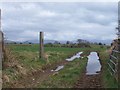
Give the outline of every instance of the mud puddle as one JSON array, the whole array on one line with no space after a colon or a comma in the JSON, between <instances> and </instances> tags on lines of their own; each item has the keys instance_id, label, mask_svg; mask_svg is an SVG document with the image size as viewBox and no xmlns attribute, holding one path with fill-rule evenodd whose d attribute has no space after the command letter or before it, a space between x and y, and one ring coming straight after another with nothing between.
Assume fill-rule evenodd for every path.
<instances>
[{"instance_id":1,"label":"mud puddle","mask_svg":"<svg viewBox=\"0 0 120 90\"><path fill-rule=\"evenodd\" d=\"M89 56L88 55L88 60L86 70L86 75L90 75L99 74L99 73L101 70L101 65L99 60L99 56L98 56L97 52L91 52Z\"/></svg>"},{"instance_id":2,"label":"mud puddle","mask_svg":"<svg viewBox=\"0 0 120 90\"><path fill-rule=\"evenodd\" d=\"M72 61L76 59L76 58L80 58L81 56L80 55L84 52L78 52L77 54L72 56L71 58L66 59L66 61Z\"/></svg>"}]
</instances>

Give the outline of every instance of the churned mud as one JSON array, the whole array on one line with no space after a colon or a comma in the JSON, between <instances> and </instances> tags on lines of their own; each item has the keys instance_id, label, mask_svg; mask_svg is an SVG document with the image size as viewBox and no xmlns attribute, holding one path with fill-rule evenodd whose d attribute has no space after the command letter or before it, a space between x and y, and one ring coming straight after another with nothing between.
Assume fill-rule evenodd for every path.
<instances>
[{"instance_id":1,"label":"churned mud","mask_svg":"<svg viewBox=\"0 0 120 90\"><path fill-rule=\"evenodd\" d=\"M85 72L83 72L80 78L75 85L74 88L102 88L101 79L101 74L90 75L86 75Z\"/></svg>"},{"instance_id":2,"label":"churned mud","mask_svg":"<svg viewBox=\"0 0 120 90\"><path fill-rule=\"evenodd\" d=\"M102 88L103 86L102 87L101 74L102 72L99 70L102 70L101 65L98 64L101 64L99 58L99 57L95 52L91 52L88 58L89 60L88 59L88 64L86 68L82 74L80 75L80 79L76 82L74 88ZM97 69L98 71L96 71Z\"/></svg>"}]
</instances>

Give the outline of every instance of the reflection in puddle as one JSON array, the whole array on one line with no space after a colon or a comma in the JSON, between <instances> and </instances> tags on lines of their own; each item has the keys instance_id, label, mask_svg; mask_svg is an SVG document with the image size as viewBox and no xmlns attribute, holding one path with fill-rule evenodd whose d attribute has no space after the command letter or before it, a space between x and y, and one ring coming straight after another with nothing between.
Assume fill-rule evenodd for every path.
<instances>
[{"instance_id":1,"label":"reflection in puddle","mask_svg":"<svg viewBox=\"0 0 120 90\"><path fill-rule=\"evenodd\" d=\"M52 71L56 71L56 72L64 68L64 66L62 65L60 66L59 66L54 70L50 70Z\"/></svg>"},{"instance_id":2,"label":"reflection in puddle","mask_svg":"<svg viewBox=\"0 0 120 90\"><path fill-rule=\"evenodd\" d=\"M68 61L72 61L77 58L80 58L80 55L84 52L78 52L78 53L70 58L66 59ZM56 71L56 72L64 68L64 65L60 65L62 66L58 66L55 70L50 70L52 71Z\"/></svg>"},{"instance_id":3,"label":"reflection in puddle","mask_svg":"<svg viewBox=\"0 0 120 90\"><path fill-rule=\"evenodd\" d=\"M70 58L66 59L68 61L72 61L77 58L80 58L80 55L84 52L78 52L78 53Z\"/></svg>"},{"instance_id":4,"label":"reflection in puddle","mask_svg":"<svg viewBox=\"0 0 120 90\"><path fill-rule=\"evenodd\" d=\"M87 75L98 74L97 71L98 73L101 69L101 65L99 61L99 56L98 58L97 52L91 52L89 56L88 56L87 69L87 74L86 72Z\"/></svg>"}]
</instances>

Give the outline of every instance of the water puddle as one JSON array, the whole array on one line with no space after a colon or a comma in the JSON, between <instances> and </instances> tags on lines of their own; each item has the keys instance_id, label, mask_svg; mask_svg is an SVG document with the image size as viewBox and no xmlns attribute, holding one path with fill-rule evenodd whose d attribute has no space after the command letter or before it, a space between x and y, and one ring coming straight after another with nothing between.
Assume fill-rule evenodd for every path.
<instances>
[{"instance_id":1,"label":"water puddle","mask_svg":"<svg viewBox=\"0 0 120 90\"><path fill-rule=\"evenodd\" d=\"M80 56L83 52L78 52L78 53L70 58L66 59L68 61L72 61L77 58L81 58L79 57L83 58ZM55 71L56 72L64 68L64 65L61 65L57 67L56 68L55 70L51 70L52 72Z\"/></svg>"},{"instance_id":2,"label":"water puddle","mask_svg":"<svg viewBox=\"0 0 120 90\"><path fill-rule=\"evenodd\" d=\"M64 65L60 65L62 66L58 66L55 70L51 70L51 71L55 71L56 72L64 68Z\"/></svg>"},{"instance_id":3,"label":"water puddle","mask_svg":"<svg viewBox=\"0 0 120 90\"><path fill-rule=\"evenodd\" d=\"M68 61L72 61L77 58L78 58L82 57L80 55L84 52L78 52L78 53L70 58L66 59Z\"/></svg>"},{"instance_id":4,"label":"water puddle","mask_svg":"<svg viewBox=\"0 0 120 90\"><path fill-rule=\"evenodd\" d=\"M97 53L98 52L91 52L89 56L88 57L87 67L87 71L86 75L88 75L99 74L97 73L101 71L101 65L99 61L99 57Z\"/></svg>"}]
</instances>

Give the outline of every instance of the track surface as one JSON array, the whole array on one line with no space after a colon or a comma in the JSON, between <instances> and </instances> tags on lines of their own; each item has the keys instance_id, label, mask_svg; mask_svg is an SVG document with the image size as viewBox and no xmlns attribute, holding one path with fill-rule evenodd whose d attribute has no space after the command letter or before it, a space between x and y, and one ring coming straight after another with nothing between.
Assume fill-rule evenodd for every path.
<instances>
[{"instance_id":1,"label":"track surface","mask_svg":"<svg viewBox=\"0 0 120 90\"><path fill-rule=\"evenodd\" d=\"M84 72L81 77L77 82L74 87L75 88L101 88L102 87L101 82L101 74L95 75L86 75Z\"/></svg>"}]
</instances>

